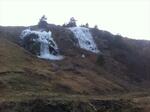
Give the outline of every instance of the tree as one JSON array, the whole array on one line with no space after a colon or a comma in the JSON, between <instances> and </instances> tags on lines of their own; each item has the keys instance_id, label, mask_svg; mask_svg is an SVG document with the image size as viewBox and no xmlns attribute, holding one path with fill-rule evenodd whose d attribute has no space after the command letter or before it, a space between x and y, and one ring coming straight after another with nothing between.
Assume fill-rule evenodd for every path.
<instances>
[{"instance_id":1,"label":"tree","mask_svg":"<svg viewBox=\"0 0 150 112\"><path fill-rule=\"evenodd\" d=\"M93 27L96 29L98 29L98 26L96 25Z\"/></svg>"},{"instance_id":2,"label":"tree","mask_svg":"<svg viewBox=\"0 0 150 112\"><path fill-rule=\"evenodd\" d=\"M47 24L47 19L44 14L40 19L39 24L38 22L38 27L41 29L47 30L48 22Z\"/></svg>"},{"instance_id":3,"label":"tree","mask_svg":"<svg viewBox=\"0 0 150 112\"><path fill-rule=\"evenodd\" d=\"M99 66L103 66L105 64L105 60L104 55L100 54L102 55L98 55L96 62Z\"/></svg>"},{"instance_id":4,"label":"tree","mask_svg":"<svg viewBox=\"0 0 150 112\"><path fill-rule=\"evenodd\" d=\"M85 25L86 28L89 28L89 24L87 22Z\"/></svg>"},{"instance_id":5,"label":"tree","mask_svg":"<svg viewBox=\"0 0 150 112\"><path fill-rule=\"evenodd\" d=\"M74 17L71 17L69 23L65 26L70 27L76 27L77 26L76 23L77 19L76 21Z\"/></svg>"}]
</instances>

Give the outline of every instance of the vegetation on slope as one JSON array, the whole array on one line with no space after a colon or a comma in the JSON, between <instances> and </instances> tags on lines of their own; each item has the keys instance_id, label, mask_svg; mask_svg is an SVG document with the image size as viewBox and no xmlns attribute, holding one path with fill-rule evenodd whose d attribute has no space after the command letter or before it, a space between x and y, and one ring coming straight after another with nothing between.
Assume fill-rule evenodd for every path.
<instances>
[{"instance_id":1,"label":"vegetation on slope","mask_svg":"<svg viewBox=\"0 0 150 112\"><path fill-rule=\"evenodd\" d=\"M53 99L59 101L61 98L65 103L65 105L68 105L68 99L66 102L66 98L73 100L79 99L84 100L90 102L89 99L98 99L100 103L102 99L108 95L112 96L107 99L109 105L115 105L110 103L112 102L118 105L114 100L126 99L125 93L129 93L128 99L135 101L140 108L143 108L139 102L141 101L150 102L144 100L145 94L143 97L135 95L135 99L131 97L133 92L142 92L139 94L143 95L144 93L149 94L148 88L149 86L149 57L147 53L149 42L144 50L143 45L137 47L136 40L131 41L123 38L119 36L114 36L108 32L92 29L92 33L94 38L102 52L104 57L99 60L101 66L97 66L97 56L78 48L74 44L74 39L73 34L66 29L60 26L49 25L49 29L53 32L53 36L59 47L62 54L65 55L65 59L61 61L50 61L38 59L38 58L27 51L18 44L19 40L19 35L21 31L24 27L17 28L13 27L12 28L2 27L0 33L0 101L3 102L1 105L0 103L0 109L5 107L6 106L10 107L9 112L13 108L14 110L19 112L20 110L15 110L14 108L23 110L26 105L22 104L24 101L28 100L26 104L29 105L36 99L40 97L42 101L40 102L45 102L45 99ZM112 112L118 110L113 110L114 107L108 107L108 109L104 109L103 111ZM13 102L22 102L22 103L10 104L9 106L9 100ZM50 103L49 107L55 108L53 103ZM114 97L117 94L118 96L122 95L123 96L118 98ZM125 111L124 107L117 111ZM130 110L125 110L127 111L132 112L132 105ZM85 58L80 57L83 54L85 54ZM24 110L25 112L29 112L32 110ZM82 109L87 107L85 106L81 106ZM141 52L137 49L142 49L142 52ZM4 102L7 102L6 105L4 106ZM49 105L47 104L37 104L42 105ZM96 108L103 108L99 105L100 106ZM102 110L101 109L96 111L102 111ZM17 104L20 107L16 107ZM61 108L67 108L67 106ZM145 43L141 41L140 43ZM146 98L149 96L147 94ZM104 63L101 62L104 60ZM85 110L81 110L84 112Z\"/></svg>"}]
</instances>

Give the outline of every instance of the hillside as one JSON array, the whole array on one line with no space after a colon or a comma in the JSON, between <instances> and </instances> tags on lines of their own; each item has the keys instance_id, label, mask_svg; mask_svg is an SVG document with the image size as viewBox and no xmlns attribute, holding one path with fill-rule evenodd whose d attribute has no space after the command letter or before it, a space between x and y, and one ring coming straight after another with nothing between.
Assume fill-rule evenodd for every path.
<instances>
[{"instance_id":1,"label":"hillside","mask_svg":"<svg viewBox=\"0 0 150 112\"><path fill-rule=\"evenodd\" d=\"M150 45L149 41L130 40L132 39L124 38L119 35L113 35L109 32L91 28L90 31L96 43L99 50L100 50L100 54L97 54L87 51L76 46L77 41L74 37L73 33L65 27L49 24L48 29L52 32L52 36L57 44L59 49L60 54L64 56L64 59L59 61L51 60L40 59L30 52L28 50L24 49L21 43L20 37L21 31L27 28L25 27L0 27L0 100L1 102L0 107L0 111L5 112L11 112L12 108L14 112L18 112L21 110L14 110L16 109L20 109L24 112L30 112L30 110L23 110L24 106L30 108L32 108L29 105L35 104L45 106L40 108L46 108L47 102L51 102L51 108L57 112L67 112L62 108L70 107L67 105L76 105L72 109L76 108L78 110L77 105L80 105L82 109L79 111L87 111L82 108L88 109L89 104L92 104L96 110L88 110L91 111L107 111L112 112L117 110L111 108L118 108L124 110L128 108L130 112L134 111L132 110L141 112L144 107L146 112L146 109L149 108L149 93L150 93L148 89L150 84L150 50L149 52ZM107 106L108 105L112 105L107 108L102 110L101 105ZM131 108L130 101L135 103L136 106L132 107ZM37 29L37 26L31 26L31 29ZM45 112L49 111L45 109L38 112ZM10 108L8 110L3 107L7 106ZM75 103L68 103L70 102L77 102ZM66 111L71 112L69 109ZM83 53L85 57L82 57ZM141 105L142 100L144 102ZM122 105L119 108L118 105ZM135 107L139 108L136 110ZM130 100L128 102L125 100ZM12 104L9 102L14 102ZM56 105L54 108L54 103ZM51 109L49 106L47 108ZM37 111L38 109L33 111Z\"/></svg>"}]
</instances>

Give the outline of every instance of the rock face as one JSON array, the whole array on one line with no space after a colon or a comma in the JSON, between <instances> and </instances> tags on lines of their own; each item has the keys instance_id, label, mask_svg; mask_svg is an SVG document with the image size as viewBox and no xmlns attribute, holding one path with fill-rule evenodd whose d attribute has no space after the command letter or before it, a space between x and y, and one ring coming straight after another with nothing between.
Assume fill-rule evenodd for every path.
<instances>
[{"instance_id":1,"label":"rock face","mask_svg":"<svg viewBox=\"0 0 150 112\"><path fill-rule=\"evenodd\" d=\"M63 26L58 26L51 24L50 23L48 27L49 29L52 33L52 36L57 44L60 52L63 56L64 54L67 55L74 55L72 54L77 55L78 53L76 52L80 50L75 46L78 42L79 41L75 38L73 33L67 28L61 27ZM73 51L75 52L72 52Z\"/></svg>"}]
</instances>

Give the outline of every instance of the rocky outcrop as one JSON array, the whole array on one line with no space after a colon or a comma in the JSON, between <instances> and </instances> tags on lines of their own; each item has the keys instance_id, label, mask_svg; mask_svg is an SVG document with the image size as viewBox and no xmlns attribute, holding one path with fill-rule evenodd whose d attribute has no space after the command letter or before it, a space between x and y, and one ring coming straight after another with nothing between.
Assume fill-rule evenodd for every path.
<instances>
[{"instance_id":1,"label":"rocky outcrop","mask_svg":"<svg viewBox=\"0 0 150 112\"><path fill-rule=\"evenodd\" d=\"M51 23L48 27L51 32L52 30L52 37L54 37L54 39L58 45L58 47L60 51L60 53L67 55L78 55L77 51L81 50L76 46L78 44L78 40L75 38L73 33L67 28L61 26L57 26L52 24Z\"/></svg>"}]
</instances>

